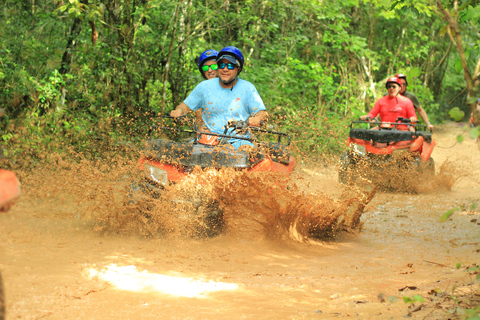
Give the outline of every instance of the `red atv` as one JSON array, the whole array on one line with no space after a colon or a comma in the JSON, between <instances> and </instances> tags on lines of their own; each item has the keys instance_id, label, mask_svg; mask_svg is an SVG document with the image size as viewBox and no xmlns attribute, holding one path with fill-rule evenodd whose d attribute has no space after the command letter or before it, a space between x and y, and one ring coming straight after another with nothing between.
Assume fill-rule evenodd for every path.
<instances>
[{"instance_id":1,"label":"red atv","mask_svg":"<svg viewBox=\"0 0 480 320\"><path fill-rule=\"evenodd\" d=\"M431 132L426 132L426 125L412 124L409 119L398 118L396 122L380 122L372 119L352 121L349 136L347 143L350 149L341 156L339 174L339 182L349 184L359 176L365 176L369 178L378 174L380 182L388 181L387 176L398 180L399 176L410 173L435 174L434 162L431 155L435 145ZM406 131L405 128L414 128L414 131Z\"/></svg>"},{"instance_id":2,"label":"red atv","mask_svg":"<svg viewBox=\"0 0 480 320\"><path fill-rule=\"evenodd\" d=\"M15 174L11 171L0 169L0 212L4 212L9 210L15 199L16 199L21 195L20 185ZM2 278L0 273L0 320L3 320L5 316L5 304L3 288ZM1 158L3 158L3 150L2 154Z\"/></svg>"},{"instance_id":3,"label":"red atv","mask_svg":"<svg viewBox=\"0 0 480 320\"><path fill-rule=\"evenodd\" d=\"M287 175L292 172L296 165L296 161L289 152L290 137L286 133L250 127L246 121L229 122L223 134L197 131L195 127L188 129L184 129L172 126L155 129L169 132L193 134L193 136L182 141L175 141L167 139L148 139L138 163L138 168L141 172L139 180L131 186L130 195L130 202L134 202L138 199L153 199L161 197L166 189L176 188L174 193L175 197L171 202L187 208L188 214L182 216L188 219L199 221L200 233L211 235L217 234L223 228L222 215L216 201L208 196L208 186L198 183L193 189L190 185L187 189L185 184L192 179L191 175L195 172L213 169L230 168L237 170L275 172ZM230 139L248 140L255 145L255 151L251 152L236 150L227 146ZM208 145L200 142L211 141L213 136L217 142L213 145ZM259 141L259 136L276 141ZM204 139L203 135L210 136L210 139Z\"/></svg>"}]
</instances>

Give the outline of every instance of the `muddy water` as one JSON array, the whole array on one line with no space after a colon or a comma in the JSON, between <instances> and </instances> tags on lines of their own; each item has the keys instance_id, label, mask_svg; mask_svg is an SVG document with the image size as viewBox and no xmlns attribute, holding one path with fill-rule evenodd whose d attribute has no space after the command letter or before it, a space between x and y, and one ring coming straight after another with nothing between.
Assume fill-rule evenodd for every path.
<instances>
[{"instance_id":1,"label":"muddy water","mask_svg":"<svg viewBox=\"0 0 480 320\"><path fill-rule=\"evenodd\" d=\"M377 193L361 217L362 231L356 234L341 232L329 240L308 239L291 237L286 229L274 232L289 223L271 223L258 213L279 208L296 194L275 194L276 203L260 208L253 203L243 203L237 213L246 215L244 220L235 220L234 227L216 237L199 238L153 235L139 216L127 223L111 220L107 225L116 226L118 232L104 227L96 217L109 216L122 210L124 182L129 173L119 169L129 165L118 161L116 171L81 162L74 165L57 160L57 171L23 176L25 194L10 212L0 215L0 268L5 284L7 311L7 319L159 319L239 319L246 318L269 319L313 319L317 318L398 319L408 314L409 310L401 297L419 294L427 300L432 289L450 291L454 285L467 291L472 280L464 268L480 261L480 214L474 203L480 204L480 151L475 141L469 139L448 149L464 129L450 124L434 135L438 145L433 154L437 167L437 179L427 185L451 185L451 170L458 179L450 189L431 187L418 194L392 193ZM305 202L327 199L327 208L338 204L345 189L337 183L335 165L314 167L300 167L293 177L300 192L305 192ZM433 319L447 318L445 310L432 310L427 303L425 308L411 314L414 319L422 319L428 315ZM239 201L238 192L225 193L223 207L227 210L235 200ZM449 209L459 209L442 224L439 220ZM447 169L440 169L448 160Z\"/></svg>"}]
</instances>

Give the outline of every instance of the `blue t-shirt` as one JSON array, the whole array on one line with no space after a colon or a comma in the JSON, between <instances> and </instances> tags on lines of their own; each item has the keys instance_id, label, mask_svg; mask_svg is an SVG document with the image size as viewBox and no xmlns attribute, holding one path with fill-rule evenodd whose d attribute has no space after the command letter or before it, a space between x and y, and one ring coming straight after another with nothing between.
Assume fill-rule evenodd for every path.
<instances>
[{"instance_id":1,"label":"blue t-shirt","mask_svg":"<svg viewBox=\"0 0 480 320\"><path fill-rule=\"evenodd\" d=\"M221 87L218 78L206 80L197 85L195 88L183 102L192 110L202 109L202 117L207 127L212 133L223 134L227 123L232 120L237 121L241 120L246 121L249 117L254 115L259 111L266 109L264 104L254 85L247 81L239 79L232 90ZM237 148L241 145L250 143L244 140L229 141Z\"/></svg>"}]
</instances>

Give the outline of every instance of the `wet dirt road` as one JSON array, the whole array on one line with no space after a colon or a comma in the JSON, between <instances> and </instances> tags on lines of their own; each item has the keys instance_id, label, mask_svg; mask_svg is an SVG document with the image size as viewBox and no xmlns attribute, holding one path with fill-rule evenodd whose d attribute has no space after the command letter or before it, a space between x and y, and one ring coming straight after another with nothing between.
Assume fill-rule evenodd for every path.
<instances>
[{"instance_id":1,"label":"wet dirt road","mask_svg":"<svg viewBox=\"0 0 480 320\"><path fill-rule=\"evenodd\" d=\"M82 205L73 206L67 201L38 199L26 193L8 213L0 214L0 270L4 279L8 319L330 319L341 318L364 319L401 319L412 311L402 298L420 295L425 299L440 299L428 293L434 291L451 292L453 285L463 292L479 287L465 268L480 263L480 213L474 203L480 204L480 150L475 141L467 137L464 142L449 149L440 148L454 145L456 135L464 130L453 123L434 134L438 145L433 154L438 169L448 159L462 176L449 191L437 186L421 194L377 193L362 216L363 230L357 234L343 233L329 241L296 242L292 240L224 234L217 237L204 239L174 238L146 238L94 232L91 224L82 219ZM295 176L300 186L336 197L344 188L337 183L336 167L299 168ZM448 319L447 311L432 308L433 302L425 302L423 308L410 314L412 319ZM442 216L452 208L459 208L446 222L439 222Z\"/></svg>"}]
</instances>

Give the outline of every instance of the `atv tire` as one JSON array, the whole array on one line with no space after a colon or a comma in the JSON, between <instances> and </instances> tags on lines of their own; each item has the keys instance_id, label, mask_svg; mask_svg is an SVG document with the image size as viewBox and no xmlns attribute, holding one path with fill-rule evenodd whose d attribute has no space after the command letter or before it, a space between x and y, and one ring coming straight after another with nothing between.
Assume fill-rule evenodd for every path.
<instances>
[{"instance_id":1,"label":"atv tire","mask_svg":"<svg viewBox=\"0 0 480 320\"><path fill-rule=\"evenodd\" d=\"M203 200L202 197L197 198L195 195L179 195L179 198L170 200L174 207L178 206L179 210L185 211L185 214L180 216L184 223L191 224L191 230L190 235L197 237L211 237L219 235L224 229L224 225L223 214L216 201ZM136 210L140 210L141 214L148 219L152 219L151 212L156 207L155 199L161 199L163 188L154 185L146 181L139 181L131 184L128 188L128 193L124 203L127 206L135 206Z\"/></svg>"}]
</instances>

